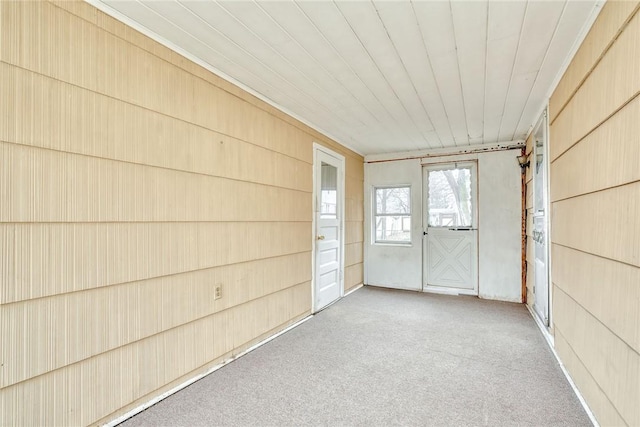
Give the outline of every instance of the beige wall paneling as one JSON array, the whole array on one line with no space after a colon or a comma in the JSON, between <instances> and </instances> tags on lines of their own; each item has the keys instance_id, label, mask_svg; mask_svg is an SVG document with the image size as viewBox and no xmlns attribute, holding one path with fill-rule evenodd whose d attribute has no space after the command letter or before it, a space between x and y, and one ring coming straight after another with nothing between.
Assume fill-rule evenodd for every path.
<instances>
[{"instance_id":1,"label":"beige wall paneling","mask_svg":"<svg viewBox=\"0 0 640 427\"><path fill-rule=\"evenodd\" d=\"M571 374L572 379L589 405L590 409L598 421L601 426L624 426L625 422L607 396L602 390L566 340L561 331L556 331L554 335L554 346L564 365Z\"/></svg>"},{"instance_id":2,"label":"beige wall paneling","mask_svg":"<svg viewBox=\"0 0 640 427\"><path fill-rule=\"evenodd\" d=\"M637 169L640 159L638 118L640 114L640 76L640 20L637 2L608 2L549 102L556 120L551 124L552 274L555 290L553 307L556 350L601 425L636 425L640 424L640 326L638 310L640 270L640 179Z\"/></svg>"},{"instance_id":3,"label":"beige wall paneling","mask_svg":"<svg viewBox=\"0 0 640 427\"><path fill-rule=\"evenodd\" d=\"M363 273L362 264L354 264L345 268L345 293L357 286L363 284Z\"/></svg>"},{"instance_id":4,"label":"beige wall paneling","mask_svg":"<svg viewBox=\"0 0 640 427\"><path fill-rule=\"evenodd\" d=\"M635 351L640 353L640 311L637 306L640 299L640 268L617 262L561 246L554 245L552 249L555 262L553 266L554 284L591 314Z\"/></svg>"},{"instance_id":5,"label":"beige wall paneling","mask_svg":"<svg viewBox=\"0 0 640 427\"><path fill-rule=\"evenodd\" d=\"M608 328L560 289L556 288L554 296L554 310L555 326L584 365L598 385L609 398L627 425L640 425L640 406L637 399L640 394L640 354L632 349Z\"/></svg>"},{"instance_id":6,"label":"beige wall paneling","mask_svg":"<svg viewBox=\"0 0 640 427\"><path fill-rule=\"evenodd\" d=\"M526 283L527 285L527 305L533 310L534 298L533 290L534 284L534 275L535 265L531 262L527 261Z\"/></svg>"},{"instance_id":7,"label":"beige wall paneling","mask_svg":"<svg viewBox=\"0 0 640 427\"><path fill-rule=\"evenodd\" d=\"M349 266L361 263L362 261L363 246L363 242L350 243L352 244L345 245L345 266Z\"/></svg>"},{"instance_id":8,"label":"beige wall paneling","mask_svg":"<svg viewBox=\"0 0 640 427\"><path fill-rule=\"evenodd\" d=\"M586 137L554 162L551 167L551 173L554 178L551 182L551 201L557 201L587 193L594 192L622 185L640 180L640 112L640 97L636 97L629 103Z\"/></svg>"},{"instance_id":9,"label":"beige wall paneling","mask_svg":"<svg viewBox=\"0 0 640 427\"><path fill-rule=\"evenodd\" d=\"M557 202L553 204L552 234L552 242L564 246L576 249L596 255L640 267L640 214L640 181L632 184L626 185Z\"/></svg>"},{"instance_id":10,"label":"beige wall paneling","mask_svg":"<svg viewBox=\"0 0 640 427\"><path fill-rule=\"evenodd\" d=\"M12 224L0 223L0 239L3 248L7 248L8 269L3 277L3 303L124 283L241 262L311 251L311 227L309 223L250 223L242 222L220 223L213 222L193 223L168 222L150 223L92 223Z\"/></svg>"},{"instance_id":11,"label":"beige wall paneling","mask_svg":"<svg viewBox=\"0 0 640 427\"><path fill-rule=\"evenodd\" d=\"M640 80L638 76L640 65L640 15L636 13L619 37L611 46L597 66L578 90L552 124L551 131L550 159L553 161L604 121L618 109L640 92Z\"/></svg>"},{"instance_id":12,"label":"beige wall paneling","mask_svg":"<svg viewBox=\"0 0 640 427\"><path fill-rule=\"evenodd\" d=\"M528 210L533 208L533 183L531 180L527 186L525 196L526 203L526 207Z\"/></svg>"},{"instance_id":13,"label":"beige wall paneling","mask_svg":"<svg viewBox=\"0 0 640 427\"><path fill-rule=\"evenodd\" d=\"M11 144L0 143L0 158L9 165L0 172L7 188L0 212L0 222L106 222L129 221L141 222L170 221L190 222L201 221L220 221L267 222L271 221L302 222L307 221L311 206L311 195L306 192L208 176L72 154ZM229 197L240 193L244 197Z\"/></svg>"},{"instance_id":14,"label":"beige wall paneling","mask_svg":"<svg viewBox=\"0 0 640 427\"><path fill-rule=\"evenodd\" d=\"M0 286L1 352L5 367L0 373L2 424L85 424L108 421L269 336L310 313L312 142L320 142L346 156L346 289L362 284L363 161L362 157L83 2L0 2L0 113L9 119L0 121L0 195L7 203L0 204L0 254L3 260ZM223 284L223 298L214 301L212 293L216 284Z\"/></svg>"},{"instance_id":15,"label":"beige wall paneling","mask_svg":"<svg viewBox=\"0 0 640 427\"><path fill-rule=\"evenodd\" d=\"M574 94L576 90L582 83L617 37L624 25L640 7L640 1L612 0L605 4L596 21L590 30L588 35L572 60L569 67L558 84L549 103L550 122L552 123Z\"/></svg>"},{"instance_id":16,"label":"beige wall paneling","mask_svg":"<svg viewBox=\"0 0 640 427\"><path fill-rule=\"evenodd\" d=\"M311 164L272 150L153 111L21 69L1 62L0 67L4 77L0 83L0 100L3 110L16 112L22 119L0 123L0 141L29 145L90 156L252 182L268 185L311 192ZM300 180L291 180L290 176L300 176Z\"/></svg>"},{"instance_id":17,"label":"beige wall paneling","mask_svg":"<svg viewBox=\"0 0 640 427\"><path fill-rule=\"evenodd\" d=\"M230 265L96 289L5 305L1 315L5 338L2 352L4 363L0 386L4 387L130 343L146 337L196 320L227 309L309 281L310 273L309 252ZM214 301L215 284L222 284L223 298ZM307 302L301 309L310 309Z\"/></svg>"},{"instance_id":18,"label":"beige wall paneling","mask_svg":"<svg viewBox=\"0 0 640 427\"><path fill-rule=\"evenodd\" d=\"M347 220L346 223L345 244L347 245L355 243L363 242L363 226L362 222L358 221L353 221Z\"/></svg>"},{"instance_id":19,"label":"beige wall paneling","mask_svg":"<svg viewBox=\"0 0 640 427\"><path fill-rule=\"evenodd\" d=\"M3 418L1 424L30 425L87 425L117 410L137 398L148 394L177 378L200 367L252 339L306 313L295 313L290 309L297 303L310 299L310 286L307 282L248 303L151 336L145 339L84 360L2 389Z\"/></svg>"}]
</instances>

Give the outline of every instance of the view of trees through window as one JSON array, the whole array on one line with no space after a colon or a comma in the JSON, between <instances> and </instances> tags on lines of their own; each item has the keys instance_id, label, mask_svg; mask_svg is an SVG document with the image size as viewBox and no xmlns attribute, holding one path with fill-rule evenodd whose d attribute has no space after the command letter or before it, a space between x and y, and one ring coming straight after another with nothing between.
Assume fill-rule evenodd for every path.
<instances>
[{"instance_id":1,"label":"view of trees through window","mask_svg":"<svg viewBox=\"0 0 640 427\"><path fill-rule=\"evenodd\" d=\"M410 196L410 187L391 187L387 188L375 188L375 242L408 243L411 241L411 219Z\"/></svg>"},{"instance_id":2,"label":"view of trees through window","mask_svg":"<svg viewBox=\"0 0 640 427\"><path fill-rule=\"evenodd\" d=\"M454 227L458 226L467 227L472 227L471 184L471 170L468 168L458 168L456 169L429 171L428 176L428 198L429 226L434 227Z\"/></svg>"}]
</instances>

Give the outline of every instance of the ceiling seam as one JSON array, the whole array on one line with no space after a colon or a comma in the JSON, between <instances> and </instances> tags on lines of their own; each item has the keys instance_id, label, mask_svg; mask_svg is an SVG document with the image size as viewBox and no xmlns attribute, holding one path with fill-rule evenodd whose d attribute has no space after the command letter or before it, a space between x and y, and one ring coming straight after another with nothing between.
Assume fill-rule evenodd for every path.
<instances>
[{"instance_id":1,"label":"ceiling seam","mask_svg":"<svg viewBox=\"0 0 640 427\"><path fill-rule=\"evenodd\" d=\"M329 41L323 32L315 23L312 18L308 16L306 12L301 8L298 2L293 2L300 11L307 19L315 29L318 33L340 58L344 63L358 79L364 87L368 89L371 94L388 114L390 119L391 119L399 125L396 118L394 116L388 109L385 104L381 101L375 93L363 80L356 70L354 70L350 64L346 61L340 52L336 48L331 41ZM398 129L408 137L409 137L400 125L397 129Z\"/></svg>"},{"instance_id":2,"label":"ceiling seam","mask_svg":"<svg viewBox=\"0 0 640 427\"><path fill-rule=\"evenodd\" d=\"M458 146L453 130L451 126L451 122L444 100L440 86L433 67L425 39L424 33L422 30L414 5L414 0L411 0L410 2L412 10L413 11L417 26L421 36L422 43L429 65L431 72L434 77L434 80L440 101L441 105L442 105L451 135L454 146Z\"/></svg>"},{"instance_id":3,"label":"ceiling seam","mask_svg":"<svg viewBox=\"0 0 640 427\"><path fill-rule=\"evenodd\" d=\"M488 63L489 43L489 18L490 20L489 11L490 11L489 4L489 0L486 3L486 10L485 33L485 56L484 79L483 98L482 121L482 134L481 138L484 143L485 140L485 130L486 110L487 88Z\"/></svg>"},{"instance_id":4,"label":"ceiling seam","mask_svg":"<svg viewBox=\"0 0 640 427\"><path fill-rule=\"evenodd\" d=\"M162 15L147 6L144 3L138 2L144 7L164 20L177 29L205 46L213 52L224 58L230 63L244 70L249 74L254 76L258 80L262 82L276 92L282 92L282 89L277 87L258 76L252 71L244 66L229 58L224 54L207 43L201 40L192 34L177 26ZM198 15L178 1L177 3L188 12L214 31L226 39L232 44L236 46L243 52L260 63L264 65L263 63L252 54L244 49L232 40L218 30L213 27ZM303 105L298 102L285 93L282 93L283 96L289 99L292 104L297 105L303 109L308 111L309 107ZM278 73L273 70L269 67L265 65L265 68L270 70L275 76L284 82L289 84L293 89L298 89L292 85ZM262 95L270 99L272 99L264 94ZM331 112L325 106L325 110Z\"/></svg>"},{"instance_id":5,"label":"ceiling seam","mask_svg":"<svg viewBox=\"0 0 640 427\"><path fill-rule=\"evenodd\" d=\"M456 36L454 14L452 3L453 2L449 2L450 13L451 17L451 23L453 31L453 38L456 55L455 54L459 78L459 85L462 99L463 109L465 120L466 131L467 139L467 145L471 145L471 138L469 132L469 125L468 120L467 109L465 99L464 87L462 83L462 73L460 68L459 51Z\"/></svg>"},{"instance_id":6,"label":"ceiling seam","mask_svg":"<svg viewBox=\"0 0 640 427\"><path fill-rule=\"evenodd\" d=\"M274 17L261 6L259 2L254 0L254 2L258 8L260 8L285 34L303 50L307 53L308 57L312 59L326 74L336 82L355 100L365 109L374 120L381 122L380 118L368 109L366 105L359 100L357 96L348 89L341 81L334 77L332 73L324 67L320 61L319 61L299 42L284 28L280 24ZM366 126L368 123L362 123ZM339 54L336 52L337 56Z\"/></svg>"},{"instance_id":7,"label":"ceiling seam","mask_svg":"<svg viewBox=\"0 0 640 427\"><path fill-rule=\"evenodd\" d=\"M261 37L258 35L250 28L242 22L233 14L222 5L222 2L216 3L233 19L240 25L243 27L259 40L273 52L293 68L305 79L310 82L321 91L325 91L316 82L300 70L290 61L281 54L269 44L263 41ZM280 76L286 82L288 82L286 78L274 70L252 54L241 46L234 42L238 47L269 69L276 74ZM292 87L296 88L299 92L308 96L320 105L324 104L306 92L291 83ZM330 108L326 107L328 112L333 112ZM362 125L366 126L366 123L359 121ZM348 130L349 126L348 123L345 123Z\"/></svg>"},{"instance_id":8,"label":"ceiling seam","mask_svg":"<svg viewBox=\"0 0 640 427\"><path fill-rule=\"evenodd\" d=\"M531 98L531 94L536 84L539 80L538 79L548 57L550 49L554 41L559 28L563 18L567 9L568 1L565 0L564 4L563 9L559 17L553 32L551 39L548 45L541 63L536 74L534 81L528 93L527 98L525 102L519 118L513 133L511 139L515 138L515 136L522 121L526 108L529 103ZM534 117L534 122L538 120L538 117Z\"/></svg>"},{"instance_id":9,"label":"ceiling seam","mask_svg":"<svg viewBox=\"0 0 640 427\"><path fill-rule=\"evenodd\" d=\"M422 131L417 124L402 101L393 87L390 83L385 75L379 67L362 41L347 19L342 12L340 8L334 0L333 3L338 10L356 38L360 44L360 45L376 68L383 79L387 84L393 93L410 120L423 139L426 139Z\"/></svg>"},{"instance_id":10,"label":"ceiling seam","mask_svg":"<svg viewBox=\"0 0 640 427\"><path fill-rule=\"evenodd\" d=\"M435 133L438 138L441 147L445 147L432 120L416 87L406 66L399 53L395 43L390 35L388 30L381 16L379 11L375 5L372 0L371 2L381 24L384 29L388 39L391 44L398 59L402 65L406 75L413 88L416 95L421 105L423 110L432 126ZM426 142L430 145L428 141Z\"/></svg>"},{"instance_id":11,"label":"ceiling seam","mask_svg":"<svg viewBox=\"0 0 640 427\"><path fill-rule=\"evenodd\" d=\"M516 50L516 54L512 66L507 91L503 105L502 110L500 117L500 123L497 134L496 141L500 140L500 133L502 129L503 120L507 102L510 94L513 80L513 75L519 54L521 53L521 47L522 37L524 29L524 24L526 20L527 14L529 10L529 1L525 5L525 10L523 14L522 22L519 34L518 43Z\"/></svg>"}]
</instances>

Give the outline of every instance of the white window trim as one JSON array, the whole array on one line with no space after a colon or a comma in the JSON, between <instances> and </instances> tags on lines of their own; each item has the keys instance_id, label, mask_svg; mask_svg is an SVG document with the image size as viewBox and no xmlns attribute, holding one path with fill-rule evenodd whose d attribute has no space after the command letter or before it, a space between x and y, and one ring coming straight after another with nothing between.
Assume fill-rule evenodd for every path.
<instances>
[{"instance_id":1,"label":"white window trim","mask_svg":"<svg viewBox=\"0 0 640 427\"><path fill-rule=\"evenodd\" d=\"M412 220L412 209L411 205L412 201L413 193L411 184L396 184L392 185L373 185L371 193L372 195L372 203L371 240L371 245L388 246L395 246L406 247L414 245L411 232L409 232L409 241L383 240L377 240L376 225L376 219L379 217L408 217ZM409 188L409 213L393 213L377 214L377 203L376 190L381 189L394 189L397 188Z\"/></svg>"}]
</instances>

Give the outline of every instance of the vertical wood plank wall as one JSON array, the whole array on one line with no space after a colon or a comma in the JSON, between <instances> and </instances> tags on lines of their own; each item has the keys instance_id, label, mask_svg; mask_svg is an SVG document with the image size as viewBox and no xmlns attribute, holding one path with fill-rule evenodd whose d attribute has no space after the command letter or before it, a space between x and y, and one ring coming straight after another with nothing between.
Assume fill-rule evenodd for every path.
<instances>
[{"instance_id":1,"label":"vertical wood plank wall","mask_svg":"<svg viewBox=\"0 0 640 427\"><path fill-rule=\"evenodd\" d=\"M552 310L553 330L557 352L601 425L640 425L640 271L640 96L640 18L638 2L608 1L550 100L550 140L551 254L553 305ZM528 246L528 259L533 259L532 248ZM529 188L527 205L531 207Z\"/></svg>"},{"instance_id":2,"label":"vertical wood plank wall","mask_svg":"<svg viewBox=\"0 0 640 427\"><path fill-rule=\"evenodd\" d=\"M0 425L83 425L108 421L311 313L312 187L312 142L318 142L346 155L346 291L363 281L363 158L83 2L4 2L0 3L0 419ZM214 301L214 285L223 284L223 298Z\"/></svg>"}]
</instances>

